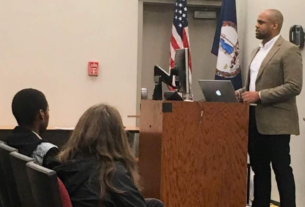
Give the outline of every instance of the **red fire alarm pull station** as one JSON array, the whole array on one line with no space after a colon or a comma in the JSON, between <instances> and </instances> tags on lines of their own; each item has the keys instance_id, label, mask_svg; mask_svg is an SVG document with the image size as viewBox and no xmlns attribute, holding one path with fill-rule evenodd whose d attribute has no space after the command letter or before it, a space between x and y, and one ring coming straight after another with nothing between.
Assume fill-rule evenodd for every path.
<instances>
[{"instance_id":1,"label":"red fire alarm pull station","mask_svg":"<svg viewBox=\"0 0 305 207\"><path fill-rule=\"evenodd\" d=\"M99 72L99 62L95 62L91 61L88 63L88 75L91 76L98 76Z\"/></svg>"}]
</instances>

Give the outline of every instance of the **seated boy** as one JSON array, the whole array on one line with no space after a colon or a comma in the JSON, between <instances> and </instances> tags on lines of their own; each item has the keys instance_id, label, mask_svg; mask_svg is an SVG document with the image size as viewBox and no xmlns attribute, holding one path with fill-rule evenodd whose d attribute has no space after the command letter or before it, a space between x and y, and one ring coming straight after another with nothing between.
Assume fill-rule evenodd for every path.
<instances>
[{"instance_id":1,"label":"seated boy","mask_svg":"<svg viewBox=\"0 0 305 207\"><path fill-rule=\"evenodd\" d=\"M33 158L39 164L45 167L51 168L50 163L54 164L55 157L58 153L58 147L46 141L41 138L40 134L45 131L48 125L49 119L49 108L48 103L43 93L37 90L33 89L23 89L16 94L13 99L12 104L12 111L18 124L18 126L6 137L4 141L8 145L14 148L18 149L19 153L20 153Z\"/></svg>"}]
</instances>

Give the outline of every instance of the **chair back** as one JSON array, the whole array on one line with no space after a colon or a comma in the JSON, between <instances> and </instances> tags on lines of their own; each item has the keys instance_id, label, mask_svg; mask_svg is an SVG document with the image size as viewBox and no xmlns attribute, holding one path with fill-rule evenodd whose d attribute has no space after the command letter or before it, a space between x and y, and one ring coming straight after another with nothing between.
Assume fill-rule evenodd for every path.
<instances>
[{"instance_id":1,"label":"chair back","mask_svg":"<svg viewBox=\"0 0 305 207\"><path fill-rule=\"evenodd\" d=\"M62 206L61 194L60 193L58 181L56 172L52 170L46 168L34 163L35 162L30 162L26 164L27 168L27 172L31 186L32 191L36 207L57 207Z\"/></svg>"},{"instance_id":2,"label":"chair back","mask_svg":"<svg viewBox=\"0 0 305 207\"><path fill-rule=\"evenodd\" d=\"M33 158L23 155L17 152L14 152L10 153L10 159L13 170L14 176L16 181L18 193L20 198L21 203L23 207L35 207L34 197L33 196L32 192L31 187L27 173L26 166L27 163L34 160Z\"/></svg>"},{"instance_id":3,"label":"chair back","mask_svg":"<svg viewBox=\"0 0 305 207\"><path fill-rule=\"evenodd\" d=\"M1 194L0 196L0 207L2 207ZM0 144L4 142L0 140ZM1 169L1 165L0 167Z\"/></svg>"},{"instance_id":4,"label":"chair back","mask_svg":"<svg viewBox=\"0 0 305 207\"><path fill-rule=\"evenodd\" d=\"M19 196L17 189L15 178L13 172L12 166L10 160L10 154L11 152L15 152L18 150L9 146L4 143L0 143L0 191L0 195L3 207L20 207L21 205L20 199Z\"/></svg>"},{"instance_id":5,"label":"chair back","mask_svg":"<svg viewBox=\"0 0 305 207\"><path fill-rule=\"evenodd\" d=\"M58 178L58 181L60 193L62 202L62 206L65 207L72 207L72 203L71 202L70 197L66 188L62 181Z\"/></svg>"}]
</instances>

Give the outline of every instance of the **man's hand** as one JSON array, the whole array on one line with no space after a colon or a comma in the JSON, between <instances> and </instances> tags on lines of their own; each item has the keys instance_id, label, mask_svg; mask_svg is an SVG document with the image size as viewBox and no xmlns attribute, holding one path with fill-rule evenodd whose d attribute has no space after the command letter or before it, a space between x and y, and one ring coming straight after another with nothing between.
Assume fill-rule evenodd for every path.
<instances>
[{"instance_id":1,"label":"man's hand","mask_svg":"<svg viewBox=\"0 0 305 207\"><path fill-rule=\"evenodd\" d=\"M255 91L246 91L248 92L244 92L242 95L242 100L247 103L254 103L258 101L259 99L260 101L259 92Z\"/></svg>"},{"instance_id":2,"label":"man's hand","mask_svg":"<svg viewBox=\"0 0 305 207\"><path fill-rule=\"evenodd\" d=\"M239 91L235 91L235 95L238 101L243 101L241 99L241 95Z\"/></svg>"}]
</instances>

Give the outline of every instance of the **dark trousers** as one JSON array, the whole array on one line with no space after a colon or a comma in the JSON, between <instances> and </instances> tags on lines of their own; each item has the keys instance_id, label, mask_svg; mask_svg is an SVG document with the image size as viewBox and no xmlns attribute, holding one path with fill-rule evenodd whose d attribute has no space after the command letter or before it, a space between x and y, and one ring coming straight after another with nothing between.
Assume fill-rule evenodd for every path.
<instances>
[{"instance_id":1,"label":"dark trousers","mask_svg":"<svg viewBox=\"0 0 305 207\"><path fill-rule=\"evenodd\" d=\"M292 169L290 166L291 162L290 153L290 135L263 135L258 132L256 124L254 107L250 107L249 143L249 148L250 162L254 175L254 201L252 207L270 207L271 193L271 173L270 162L274 171L280 196L281 207L296 207L295 198L295 183Z\"/></svg>"}]
</instances>

